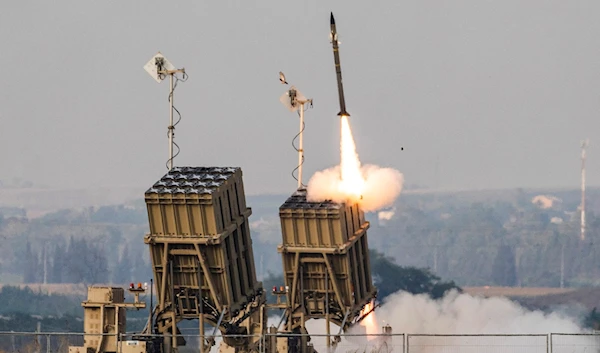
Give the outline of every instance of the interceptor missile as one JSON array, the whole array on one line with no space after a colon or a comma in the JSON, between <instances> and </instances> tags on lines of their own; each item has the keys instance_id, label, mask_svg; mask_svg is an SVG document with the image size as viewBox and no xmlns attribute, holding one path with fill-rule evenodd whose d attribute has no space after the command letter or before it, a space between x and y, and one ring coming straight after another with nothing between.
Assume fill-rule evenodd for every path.
<instances>
[{"instance_id":1,"label":"interceptor missile","mask_svg":"<svg viewBox=\"0 0 600 353\"><path fill-rule=\"evenodd\" d=\"M332 43L333 49L335 67L337 79L338 90L340 109L339 116L351 116L346 110L344 95L342 80L341 68L340 64L339 51L335 21L333 14L331 12L330 23L330 28L331 30L330 35Z\"/></svg>"}]
</instances>

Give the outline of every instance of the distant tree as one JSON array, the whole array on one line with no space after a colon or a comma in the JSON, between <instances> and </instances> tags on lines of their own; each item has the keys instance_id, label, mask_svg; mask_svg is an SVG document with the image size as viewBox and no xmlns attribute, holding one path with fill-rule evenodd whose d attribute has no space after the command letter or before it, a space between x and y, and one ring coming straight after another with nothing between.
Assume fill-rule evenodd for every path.
<instances>
[{"instance_id":1,"label":"distant tree","mask_svg":"<svg viewBox=\"0 0 600 353\"><path fill-rule=\"evenodd\" d=\"M38 257L36 253L32 249L29 240L26 245L25 256L25 263L23 267L23 283L36 283L38 279L39 263Z\"/></svg>"},{"instance_id":2,"label":"distant tree","mask_svg":"<svg viewBox=\"0 0 600 353\"><path fill-rule=\"evenodd\" d=\"M132 280L139 281L146 281L153 277L153 272L151 264L149 260L149 252L147 246L143 245L136 246L132 246L130 250L132 261Z\"/></svg>"},{"instance_id":3,"label":"distant tree","mask_svg":"<svg viewBox=\"0 0 600 353\"><path fill-rule=\"evenodd\" d=\"M65 260L67 280L66 283L84 283L85 275L87 269L88 253L87 243L84 238L79 240L71 236Z\"/></svg>"},{"instance_id":4,"label":"distant tree","mask_svg":"<svg viewBox=\"0 0 600 353\"><path fill-rule=\"evenodd\" d=\"M392 259L386 257L381 253L374 250L370 251L371 259L371 266L373 275L375 279L375 284L378 289L378 298L383 301L385 297L398 291L405 291L414 294L427 294L434 299L442 298L448 291L454 289L462 291L453 281L448 282L444 282L437 276L428 269L422 269L414 267L405 267L397 265Z\"/></svg>"},{"instance_id":5,"label":"distant tree","mask_svg":"<svg viewBox=\"0 0 600 353\"><path fill-rule=\"evenodd\" d=\"M108 283L110 278L108 270L108 263L104 251L104 247L99 244L93 244L89 243L83 238L78 240L71 238L66 258L68 279L70 283L83 283L87 284L94 283Z\"/></svg>"},{"instance_id":6,"label":"distant tree","mask_svg":"<svg viewBox=\"0 0 600 353\"><path fill-rule=\"evenodd\" d=\"M103 246L94 243L87 248L87 254L83 269L84 270L83 279L84 283L108 283L110 278L108 270L108 264Z\"/></svg>"},{"instance_id":7,"label":"distant tree","mask_svg":"<svg viewBox=\"0 0 600 353\"><path fill-rule=\"evenodd\" d=\"M34 291L28 287L22 289L18 287L6 285L0 289L0 315L4 315L17 312L28 314L41 315L43 316L48 315L60 316L64 314L76 314L80 313L81 308L79 304L82 298L78 296L71 296L52 294L45 294L39 291Z\"/></svg>"},{"instance_id":8,"label":"distant tree","mask_svg":"<svg viewBox=\"0 0 600 353\"><path fill-rule=\"evenodd\" d=\"M113 271L113 282L117 284L126 284L132 281L132 275L131 277L132 269L132 259L130 255L128 243L124 247L123 251L115 269Z\"/></svg>"},{"instance_id":9,"label":"distant tree","mask_svg":"<svg viewBox=\"0 0 600 353\"><path fill-rule=\"evenodd\" d=\"M492 271L492 281L496 284L502 286L513 286L517 283L517 279L515 263L515 256L513 248L503 243L499 248L496 256L493 262Z\"/></svg>"},{"instance_id":10,"label":"distant tree","mask_svg":"<svg viewBox=\"0 0 600 353\"><path fill-rule=\"evenodd\" d=\"M116 225L112 225L107 227L103 231L104 235L102 237L105 248L105 253L108 263L112 265L108 267L111 271L111 275L114 267L118 265L121 258L121 253L118 249L122 249L122 244L127 244L130 242L123 238L123 234L120 228ZM143 244L143 240L139 242Z\"/></svg>"},{"instance_id":11,"label":"distant tree","mask_svg":"<svg viewBox=\"0 0 600 353\"><path fill-rule=\"evenodd\" d=\"M529 195L521 188L516 189L516 194L514 198L515 205L520 208L530 208L531 206L531 199Z\"/></svg>"},{"instance_id":12,"label":"distant tree","mask_svg":"<svg viewBox=\"0 0 600 353\"><path fill-rule=\"evenodd\" d=\"M44 282L48 280L48 272L50 269L48 265L49 261L48 257L47 244L44 244L41 250L39 268L37 281L39 282L37 283L46 283Z\"/></svg>"},{"instance_id":13,"label":"distant tree","mask_svg":"<svg viewBox=\"0 0 600 353\"><path fill-rule=\"evenodd\" d=\"M49 277L49 283L64 283L65 275L65 270L66 254L65 250L64 245L60 244L56 244L54 247L52 259L52 264Z\"/></svg>"},{"instance_id":14,"label":"distant tree","mask_svg":"<svg viewBox=\"0 0 600 353\"><path fill-rule=\"evenodd\" d=\"M597 312L597 308L595 306L590 313L584 318L583 322L583 326L587 328L590 328L595 330L599 330L600 328L600 313Z\"/></svg>"}]
</instances>

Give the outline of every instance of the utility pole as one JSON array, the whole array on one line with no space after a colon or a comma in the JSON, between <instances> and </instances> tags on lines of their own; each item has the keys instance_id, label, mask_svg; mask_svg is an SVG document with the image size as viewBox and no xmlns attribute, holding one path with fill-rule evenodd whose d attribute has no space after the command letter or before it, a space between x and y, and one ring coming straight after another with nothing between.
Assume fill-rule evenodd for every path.
<instances>
[{"instance_id":1,"label":"utility pole","mask_svg":"<svg viewBox=\"0 0 600 353\"><path fill-rule=\"evenodd\" d=\"M45 245L42 251L43 259L43 284L47 284L47 250L45 249L49 248Z\"/></svg>"},{"instance_id":2,"label":"utility pole","mask_svg":"<svg viewBox=\"0 0 600 353\"><path fill-rule=\"evenodd\" d=\"M585 241L585 230L586 226L585 221L585 168L586 152L586 148L589 143L589 138L581 142L581 224L580 235L581 241Z\"/></svg>"},{"instance_id":3,"label":"utility pole","mask_svg":"<svg viewBox=\"0 0 600 353\"><path fill-rule=\"evenodd\" d=\"M564 288L564 255L565 245L563 240L563 243L561 247L561 254L560 273L560 288Z\"/></svg>"}]
</instances>

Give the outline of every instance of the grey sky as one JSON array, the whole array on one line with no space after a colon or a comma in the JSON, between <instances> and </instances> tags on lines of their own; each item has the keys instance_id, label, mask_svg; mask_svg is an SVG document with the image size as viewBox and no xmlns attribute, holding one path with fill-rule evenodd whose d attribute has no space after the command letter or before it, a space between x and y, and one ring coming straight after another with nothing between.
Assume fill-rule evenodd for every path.
<instances>
[{"instance_id":1,"label":"grey sky","mask_svg":"<svg viewBox=\"0 0 600 353\"><path fill-rule=\"evenodd\" d=\"M178 67L185 67L191 77L177 88L175 103L184 116L176 131L176 140L183 149L175 165L231 165L243 167L247 193L288 192L296 186L289 173L295 167L296 155L289 142L297 131L297 118L277 102L285 88L278 83L278 71L284 71L289 81L315 100L315 107L306 114L306 175L339 163L339 128L336 84L329 37L329 10L336 14L348 111L362 162L394 167L403 172L407 182L434 186L437 159L439 188L474 188L578 186L579 140L590 137L588 180L591 184L600 186L600 2L596 1L299 1L176 1L56 1L13 1L0 4L0 36L2 80L0 87L0 179L19 177L56 187L148 186L164 174L167 155L168 83L156 84L141 67L159 50Z\"/></svg>"}]
</instances>

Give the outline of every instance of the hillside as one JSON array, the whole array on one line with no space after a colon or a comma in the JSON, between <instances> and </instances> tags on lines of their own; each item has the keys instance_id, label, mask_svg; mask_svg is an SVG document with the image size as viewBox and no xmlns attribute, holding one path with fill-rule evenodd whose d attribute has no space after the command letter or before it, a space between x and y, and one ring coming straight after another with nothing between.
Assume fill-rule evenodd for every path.
<instances>
[{"instance_id":1,"label":"hillside","mask_svg":"<svg viewBox=\"0 0 600 353\"><path fill-rule=\"evenodd\" d=\"M588 227L585 241L579 240L579 214L577 210L580 195L578 190L513 190L464 191L460 192L424 190L408 190L385 214L370 213L365 216L371 223L368 246L394 258L399 265L429 268L442 278L453 281L462 286L560 287L561 259L564 263L564 286L569 287L592 287L600 285L600 267L596 265L600 254L600 219L596 215L600 207L600 189L591 189L588 193ZM0 248L0 283L59 283L83 281L89 283L147 281L152 277L147 248L142 240L148 229L145 205L141 199L122 204L54 210L39 217L28 217L29 212L16 190L10 191L17 200L13 205L8 197L0 208L0 236L6 245ZM260 279L281 272L281 258L276 249L281 239L278 209L287 195L247 196L247 204L254 209L250 221L257 272ZM537 195L553 201L548 205L532 203ZM26 190L27 200L33 205L36 197L35 190ZM44 196L46 201L51 203L52 197Z\"/></svg>"}]
</instances>

